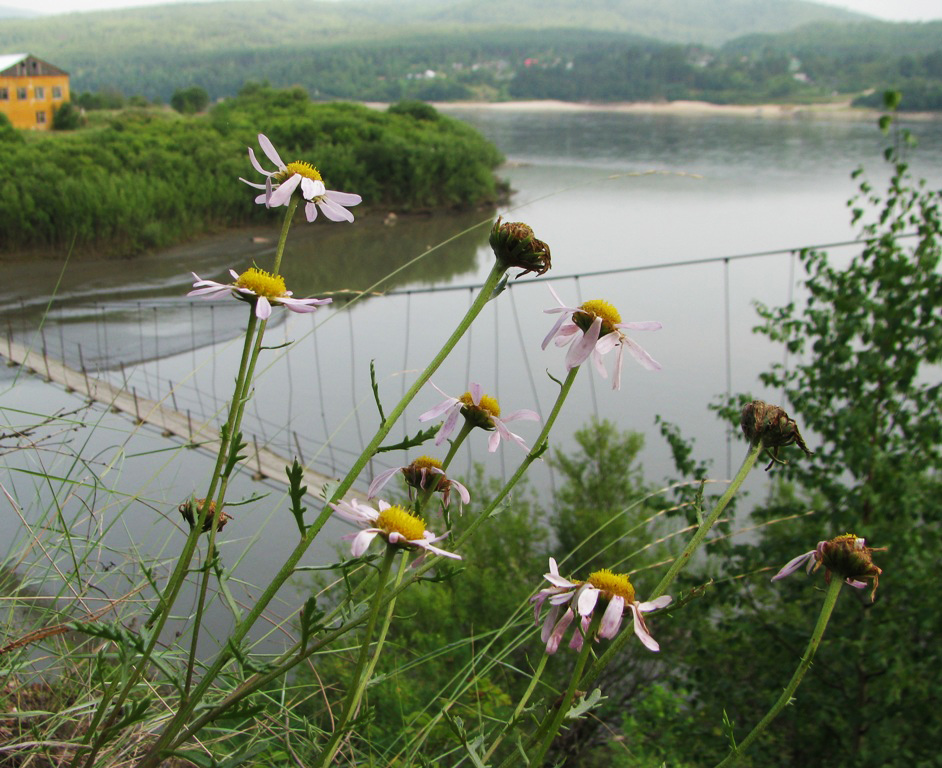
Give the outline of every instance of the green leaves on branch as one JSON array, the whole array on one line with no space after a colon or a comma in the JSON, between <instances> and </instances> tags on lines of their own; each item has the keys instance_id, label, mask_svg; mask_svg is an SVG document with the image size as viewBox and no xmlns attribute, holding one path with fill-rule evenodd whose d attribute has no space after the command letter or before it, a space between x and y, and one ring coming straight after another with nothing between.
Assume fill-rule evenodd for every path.
<instances>
[{"instance_id":1,"label":"green leaves on branch","mask_svg":"<svg viewBox=\"0 0 942 768\"><path fill-rule=\"evenodd\" d=\"M291 504L291 512L295 519L302 537L305 535L306 527L303 518L304 513L307 509L301 503L307 492L307 486L302 484L304 473L303 467L296 458L291 466L286 468L286 472L289 482L289 493Z\"/></svg>"},{"instance_id":2,"label":"green leaves on branch","mask_svg":"<svg viewBox=\"0 0 942 768\"><path fill-rule=\"evenodd\" d=\"M442 424L437 424L433 426L418 432L415 435L395 444L377 447L376 454L397 450L405 450L422 445L429 440L435 437Z\"/></svg>"}]
</instances>

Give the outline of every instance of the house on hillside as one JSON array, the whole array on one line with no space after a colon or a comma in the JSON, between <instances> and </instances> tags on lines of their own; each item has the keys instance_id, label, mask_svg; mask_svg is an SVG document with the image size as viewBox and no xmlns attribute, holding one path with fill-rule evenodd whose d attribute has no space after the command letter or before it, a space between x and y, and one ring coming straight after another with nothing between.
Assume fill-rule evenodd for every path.
<instances>
[{"instance_id":1,"label":"house on hillside","mask_svg":"<svg viewBox=\"0 0 942 768\"><path fill-rule=\"evenodd\" d=\"M69 77L66 72L29 54L0 54L0 112L7 115L14 127L23 129L50 130L54 111L69 100Z\"/></svg>"}]
</instances>

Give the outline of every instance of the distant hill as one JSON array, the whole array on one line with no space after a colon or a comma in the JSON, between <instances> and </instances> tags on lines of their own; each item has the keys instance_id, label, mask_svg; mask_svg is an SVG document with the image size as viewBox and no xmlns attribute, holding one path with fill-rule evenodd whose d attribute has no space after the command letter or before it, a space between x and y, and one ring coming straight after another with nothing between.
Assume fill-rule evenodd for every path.
<instances>
[{"instance_id":1,"label":"distant hill","mask_svg":"<svg viewBox=\"0 0 942 768\"><path fill-rule=\"evenodd\" d=\"M590 4L568 0L410 0L359 0L341 3L310 0L271 0L263 2L229 2L152 6L114 11L90 12L43 17L42 21L11 22L0 29L0 52L12 46L69 63L69 59L94 52L99 56L141 50L196 51L332 45L340 42L361 41L434 31L468 33L478 30L563 29L625 33L671 42L696 43L715 46L748 33L780 33L811 23L860 21L866 17L836 8L798 0L595 0Z\"/></svg>"},{"instance_id":2,"label":"distant hill","mask_svg":"<svg viewBox=\"0 0 942 768\"><path fill-rule=\"evenodd\" d=\"M73 13L34 20L6 20L0 27L0 52L28 51L71 72L73 92L112 90L167 102L174 90L198 84L214 99L232 96L249 80L280 86L300 85L315 98L390 101L406 98L429 100L524 98L618 101L698 98L719 102L825 100L836 92L854 94L874 87L892 87L896 76L909 71L919 87L933 91L934 51L942 51L942 25L882 23L844 10L798 0L598 0L588 3L569 0L319 0L243 0L236 2L177 4L104 12Z\"/></svg>"}]
</instances>

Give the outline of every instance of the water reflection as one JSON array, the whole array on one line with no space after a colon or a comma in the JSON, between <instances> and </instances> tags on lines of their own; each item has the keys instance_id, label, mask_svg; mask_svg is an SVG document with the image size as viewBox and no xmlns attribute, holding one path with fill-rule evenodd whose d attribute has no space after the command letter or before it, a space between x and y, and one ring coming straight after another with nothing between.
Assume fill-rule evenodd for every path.
<instances>
[{"instance_id":1,"label":"water reflection","mask_svg":"<svg viewBox=\"0 0 942 768\"><path fill-rule=\"evenodd\" d=\"M229 281L228 268L243 269L255 264L264 269L271 267L281 225L275 220L270 227L234 230L133 260L11 261L3 266L9 279L0 286L0 321L12 336L25 339L43 326L38 346L75 368L112 369L175 355L239 337L244 326L245 305L223 299L213 302L209 314L194 315L200 302L185 296L192 283L191 271L205 278ZM288 238L283 271L287 284L297 297L372 290L373 294L405 287L441 284L478 270L478 253L486 244L493 212L480 210L392 218L375 213L359 217L354 226L319 223L308 226L299 214ZM284 321L284 312L275 312L269 325L274 329ZM434 248L434 254L416 259Z\"/></svg>"}]
</instances>

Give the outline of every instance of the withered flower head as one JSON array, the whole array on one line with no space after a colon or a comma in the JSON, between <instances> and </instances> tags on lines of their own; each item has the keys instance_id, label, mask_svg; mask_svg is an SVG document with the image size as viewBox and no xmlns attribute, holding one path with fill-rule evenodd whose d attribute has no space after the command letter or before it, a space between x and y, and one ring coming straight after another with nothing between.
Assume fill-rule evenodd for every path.
<instances>
[{"instance_id":1,"label":"withered flower head","mask_svg":"<svg viewBox=\"0 0 942 768\"><path fill-rule=\"evenodd\" d=\"M549 246L544 242L536 238L531 227L521 222L512 222L502 223L500 216L492 228L489 241L497 259L504 264L506 268L519 267L525 270L516 276L517 278L530 272L541 275L547 272L551 267L551 255Z\"/></svg>"},{"instance_id":2,"label":"withered flower head","mask_svg":"<svg viewBox=\"0 0 942 768\"><path fill-rule=\"evenodd\" d=\"M199 498L191 497L186 501L179 505L178 509L185 520L189 525L191 529L195 526L201 510L206 500ZM233 518L222 509L217 516L215 501L211 501L209 505L209 509L206 515L201 532L205 533L210 531L212 527L214 518L218 516L217 529L221 531L228 521Z\"/></svg>"},{"instance_id":3,"label":"withered flower head","mask_svg":"<svg viewBox=\"0 0 942 768\"><path fill-rule=\"evenodd\" d=\"M442 503L445 508L449 506L451 492L453 488L457 491L462 504L470 503L470 495L466 487L456 480L447 477L442 467L442 462L428 456L422 456L405 466L392 468L381 473L375 477L368 490L368 497L373 498L395 474L401 474L409 487L410 499L414 488L420 491L438 492L442 494Z\"/></svg>"},{"instance_id":4,"label":"withered flower head","mask_svg":"<svg viewBox=\"0 0 942 768\"><path fill-rule=\"evenodd\" d=\"M814 455L806 445L795 422L781 407L769 404L760 400L754 400L743 407L740 422L743 433L752 444L759 440L772 460L766 467L767 472L775 463L786 464L777 457L779 448L795 444L808 456Z\"/></svg>"},{"instance_id":5,"label":"withered flower head","mask_svg":"<svg viewBox=\"0 0 942 768\"><path fill-rule=\"evenodd\" d=\"M847 533L828 540L820 541L815 549L798 556L790 561L773 577L773 581L781 579L797 570L806 562L808 573L814 571L823 565L826 572L826 580L830 583L832 573L836 574L852 587L862 589L868 585L864 579L869 579L873 581L872 599L877 587L882 570L872 562L872 551L883 551L884 548L873 548L866 545L865 539L852 533Z\"/></svg>"}]
</instances>

